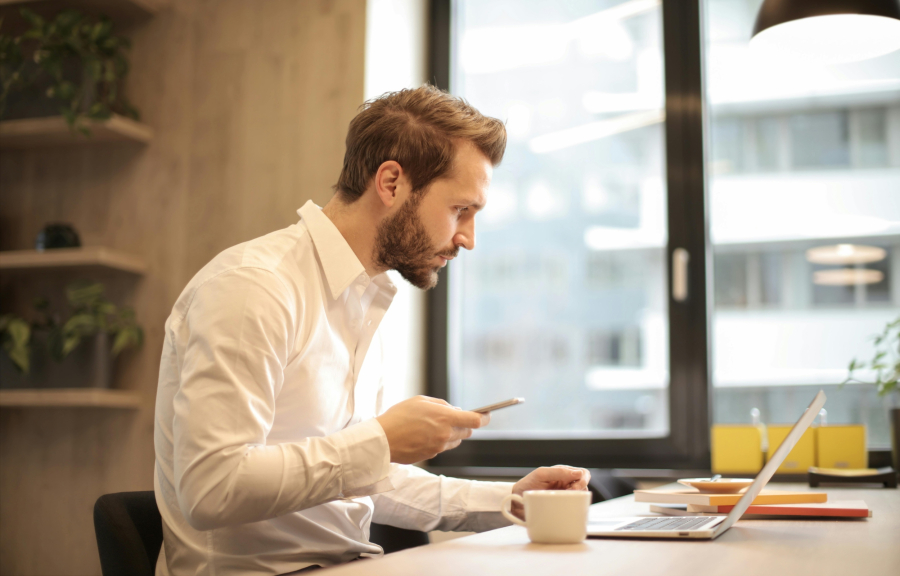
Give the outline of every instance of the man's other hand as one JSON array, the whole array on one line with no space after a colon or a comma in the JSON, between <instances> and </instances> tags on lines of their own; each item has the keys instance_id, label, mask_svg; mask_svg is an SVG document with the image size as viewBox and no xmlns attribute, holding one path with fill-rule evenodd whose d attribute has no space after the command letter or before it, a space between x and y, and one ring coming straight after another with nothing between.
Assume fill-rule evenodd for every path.
<instances>
[{"instance_id":1,"label":"man's other hand","mask_svg":"<svg viewBox=\"0 0 900 576\"><path fill-rule=\"evenodd\" d=\"M473 429L488 425L491 415L459 410L443 400L424 396L417 396L396 404L376 418L384 430L390 449L391 463L410 464L432 458L440 453L457 447L463 439L471 437Z\"/></svg>"},{"instance_id":2,"label":"man's other hand","mask_svg":"<svg viewBox=\"0 0 900 576\"><path fill-rule=\"evenodd\" d=\"M520 496L527 490L587 490L590 479L590 472L586 469L560 465L550 467L542 467L533 471L513 485L512 493ZM511 512L518 517L524 520L524 508L519 504L513 501Z\"/></svg>"}]
</instances>

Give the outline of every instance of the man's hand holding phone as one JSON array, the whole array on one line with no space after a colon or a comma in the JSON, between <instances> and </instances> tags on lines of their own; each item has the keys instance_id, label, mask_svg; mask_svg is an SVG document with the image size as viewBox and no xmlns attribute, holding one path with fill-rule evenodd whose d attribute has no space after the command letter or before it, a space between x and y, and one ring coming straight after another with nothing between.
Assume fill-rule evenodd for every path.
<instances>
[{"instance_id":1,"label":"man's hand holding phone","mask_svg":"<svg viewBox=\"0 0 900 576\"><path fill-rule=\"evenodd\" d=\"M462 440L471 436L472 430L487 425L490 420L490 415L461 410L440 399L423 396L416 396L395 405L376 418L384 429L391 451L391 462L410 464L432 458L440 453L458 446Z\"/></svg>"},{"instance_id":2,"label":"man's hand holding phone","mask_svg":"<svg viewBox=\"0 0 900 576\"><path fill-rule=\"evenodd\" d=\"M410 464L432 458L440 453L458 447L462 440L471 437L473 429L485 426L490 422L490 412L524 402L523 398L515 398L469 411L464 411L451 405L444 400L425 396L418 396L396 404L377 418L385 432L391 451L391 463Z\"/></svg>"}]
</instances>

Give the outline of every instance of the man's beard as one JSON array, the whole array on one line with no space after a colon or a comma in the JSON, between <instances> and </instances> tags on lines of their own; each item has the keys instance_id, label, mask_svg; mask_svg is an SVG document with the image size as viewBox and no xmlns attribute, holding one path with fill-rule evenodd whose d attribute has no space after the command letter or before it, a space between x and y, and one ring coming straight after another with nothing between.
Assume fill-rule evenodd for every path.
<instances>
[{"instance_id":1,"label":"man's beard","mask_svg":"<svg viewBox=\"0 0 900 576\"><path fill-rule=\"evenodd\" d=\"M458 249L438 253L418 215L418 208L422 195L414 194L408 198L395 215L387 219L379 225L376 236L375 253L375 262L378 267L399 272L403 278L420 289L430 289L437 285L439 267L435 267L431 262L438 255L453 257L457 254Z\"/></svg>"}]
</instances>

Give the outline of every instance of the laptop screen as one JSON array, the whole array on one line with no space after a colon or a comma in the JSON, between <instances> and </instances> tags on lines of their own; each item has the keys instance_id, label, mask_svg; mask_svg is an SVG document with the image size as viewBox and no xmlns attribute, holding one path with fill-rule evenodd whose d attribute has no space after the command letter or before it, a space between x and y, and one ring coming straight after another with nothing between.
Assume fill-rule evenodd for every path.
<instances>
[{"instance_id":1,"label":"laptop screen","mask_svg":"<svg viewBox=\"0 0 900 576\"><path fill-rule=\"evenodd\" d=\"M820 390L768 462L765 465L752 483L724 521L716 529L717 535L731 527L744 513L774 474L777 469L821 410L826 400L824 392Z\"/></svg>"}]
</instances>

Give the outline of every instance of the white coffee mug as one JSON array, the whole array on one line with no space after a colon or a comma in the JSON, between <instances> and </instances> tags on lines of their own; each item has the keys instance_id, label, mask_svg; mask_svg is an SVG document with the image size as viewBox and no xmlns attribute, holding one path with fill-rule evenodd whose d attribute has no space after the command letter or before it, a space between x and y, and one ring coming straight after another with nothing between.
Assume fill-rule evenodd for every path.
<instances>
[{"instance_id":1,"label":"white coffee mug","mask_svg":"<svg viewBox=\"0 0 900 576\"><path fill-rule=\"evenodd\" d=\"M524 492L524 498L514 494L507 496L501 504L501 513L513 523L526 527L531 541L537 543L579 543L585 539L589 507L591 503L591 495L590 491L562 490L533 490ZM526 522L511 514L510 507L513 500L524 506Z\"/></svg>"}]
</instances>

